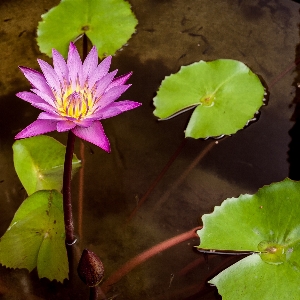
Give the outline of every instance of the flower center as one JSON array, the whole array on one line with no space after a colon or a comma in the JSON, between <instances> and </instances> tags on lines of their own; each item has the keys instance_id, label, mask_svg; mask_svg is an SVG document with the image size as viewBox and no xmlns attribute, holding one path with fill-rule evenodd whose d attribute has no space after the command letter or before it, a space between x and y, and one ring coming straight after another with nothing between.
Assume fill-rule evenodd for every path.
<instances>
[{"instance_id":1,"label":"flower center","mask_svg":"<svg viewBox=\"0 0 300 300\"><path fill-rule=\"evenodd\" d=\"M61 96L56 95L56 101L57 99L56 106L58 111L60 115L73 118L79 120L83 119L91 114L94 103L94 99L92 91L85 86L82 89L78 83L75 88L75 89L70 85L66 88L62 90Z\"/></svg>"},{"instance_id":2,"label":"flower center","mask_svg":"<svg viewBox=\"0 0 300 300\"><path fill-rule=\"evenodd\" d=\"M203 96L200 100L200 102L203 106L210 107L214 105L214 102L215 98L214 94L211 94Z\"/></svg>"},{"instance_id":3,"label":"flower center","mask_svg":"<svg viewBox=\"0 0 300 300\"><path fill-rule=\"evenodd\" d=\"M271 264L278 265L283 263L288 259L289 255L289 253L294 250L292 249L286 249L286 246L277 243L272 241L263 241L258 244L258 250L261 251L260 256L263 261L269 264Z\"/></svg>"}]
</instances>

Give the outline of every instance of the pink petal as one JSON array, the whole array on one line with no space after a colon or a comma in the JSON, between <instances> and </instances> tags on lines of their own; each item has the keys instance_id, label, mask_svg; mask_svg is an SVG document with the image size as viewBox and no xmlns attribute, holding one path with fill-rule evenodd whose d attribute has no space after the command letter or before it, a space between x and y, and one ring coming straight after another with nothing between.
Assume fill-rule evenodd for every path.
<instances>
[{"instance_id":1,"label":"pink petal","mask_svg":"<svg viewBox=\"0 0 300 300\"><path fill-rule=\"evenodd\" d=\"M120 97L122 93L123 93L132 85L124 85L120 86L117 86L112 88L106 93L102 96L99 102L99 109L102 109Z\"/></svg>"},{"instance_id":2,"label":"pink petal","mask_svg":"<svg viewBox=\"0 0 300 300\"><path fill-rule=\"evenodd\" d=\"M98 63L98 54L97 50L95 46L93 46L91 50L87 56L83 64L83 81L85 82L87 78L89 78L94 71L97 67Z\"/></svg>"},{"instance_id":3,"label":"pink petal","mask_svg":"<svg viewBox=\"0 0 300 300\"><path fill-rule=\"evenodd\" d=\"M101 62L88 80L88 84L89 88L93 88L94 84L108 73L110 66L112 57L110 56L108 56Z\"/></svg>"},{"instance_id":4,"label":"pink petal","mask_svg":"<svg viewBox=\"0 0 300 300\"><path fill-rule=\"evenodd\" d=\"M95 121L91 126L87 128L76 126L72 131L75 135L82 139L87 141L101 148L107 152L110 152L110 146L109 141L105 134L103 127L101 123L97 121Z\"/></svg>"},{"instance_id":5,"label":"pink petal","mask_svg":"<svg viewBox=\"0 0 300 300\"><path fill-rule=\"evenodd\" d=\"M136 102L128 100L123 100L125 101L114 102L112 103L108 106L103 109L92 115L92 118L98 119L105 119L113 117L122 113L126 111L131 110L138 107L142 105L141 103Z\"/></svg>"},{"instance_id":6,"label":"pink petal","mask_svg":"<svg viewBox=\"0 0 300 300\"><path fill-rule=\"evenodd\" d=\"M74 120L73 122L77 125L83 127L90 127L95 120L99 120L95 118L92 118L90 119Z\"/></svg>"},{"instance_id":7,"label":"pink petal","mask_svg":"<svg viewBox=\"0 0 300 300\"><path fill-rule=\"evenodd\" d=\"M25 91L22 92L20 92L16 94L16 96L27 102L32 103L30 104L39 103L43 103L46 101L44 100L40 97L33 93Z\"/></svg>"},{"instance_id":8,"label":"pink petal","mask_svg":"<svg viewBox=\"0 0 300 300\"><path fill-rule=\"evenodd\" d=\"M19 139L24 138L35 136L46 133L56 130L56 122L45 120L36 120L28 126L15 136L15 139Z\"/></svg>"},{"instance_id":9,"label":"pink petal","mask_svg":"<svg viewBox=\"0 0 300 300\"><path fill-rule=\"evenodd\" d=\"M95 98L97 98L104 94L105 91L109 85L112 81L118 70L114 70L114 71L108 74L102 78L97 82L95 86L96 88L95 95L94 93Z\"/></svg>"},{"instance_id":10,"label":"pink petal","mask_svg":"<svg viewBox=\"0 0 300 300\"><path fill-rule=\"evenodd\" d=\"M45 111L49 113L55 113L55 109L51 106L48 104L44 102L45 103L35 103L31 105L37 108Z\"/></svg>"},{"instance_id":11,"label":"pink petal","mask_svg":"<svg viewBox=\"0 0 300 300\"><path fill-rule=\"evenodd\" d=\"M19 67L20 69L31 84L33 87L50 96L52 93L52 92L46 81L45 77L40 73L32 69L25 67Z\"/></svg>"},{"instance_id":12,"label":"pink petal","mask_svg":"<svg viewBox=\"0 0 300 300\"><path fill-rule=\"evenodd\" d=\"M122 76L120 76L114 79L111 84L110 84L108 88L110 88L116 86L125 84L128 79L129 79L132 74L132 72L129 73Z\"/></svg>"},{"instance_id":13,"label":"pink petal","mask_svg":"<svg viewBox=\"0 0 300 300\"><path fill-rule=\"evenodd\" d=\"M107 109L106 108L103 114L102 119L106 119L117 115L126 111L131 110L138 107L142 105L141 103L136 102L128 100L123 100L125 101L116 102L112 103ZM119 111L119 113L116 112Z\"/></svg>"},{"instance_id":14,"label":"pink petal","mask_svg":"<svg viewBox=\"0 0 300 300\"><path fill-rule=\"evenodd\" d=\"M69 80L72 84L72 87L75 88L77 80L78 79L81 86L83 85L83 77L82 66L82 62L77 49L75 45L71 42L69 48L67 63L67 64L69 71Z\"/></svg>"},{"instance_id":15,"label":"pink petal","mask_svg":"<svg viewBox=\"0 0 300 300\"><path fill-rule=\"evenodd\" d=\"M49 95L44 93L37 89L31 89L32 93L33 92L41 98L47 103L54 107L55 106L54 103L56 101L53 94L50 97Z\"/></svg>"},{"instance_id":16,"label":"pink petal","mask_svg":"<svg viewBox=\"0 0 300 300\"><path fill-rule=\"evenodd\" d=\"M67 120L66 118L58 114L56 114L52 112L48 113L50 112L43 112L39 114L38 119L47 120L58 121L62 121Z\"/></svg>"},{"instance_id":17,"label":"pink petal","mask_svg":"<svg viewBox=\"0 0 300 300\"><path fill-rule=\"evenodd\" d=\"M62 84L64 84L66 80L67 82L68 77L68 73L69 73L67 65L62 55L55 49L53 49L52 52L53 59L53 63L54 69L61 83Z\"/></svg>"},{"instance_id":18,"label":"pink petal","mask_svg":"<svg viewBox=\"0 0 300 300\"><path fill-rule=\"evenodd\" d=\"M37 60L44 75L49 86L51 87L52 91L60 91L60 82L56 73L52 67L46 62L42 60L39 59Z\"/></svg>"},{"instance_id":19,"label":"pink petal","mask_svg":"<svg viewBox=\"0 0 300 300\"><path fill-rule=\"evenodd\" d=\"M28 102L32 104L31 105L35 107L43 110L48 112L52 112L56 110L52 107L52 106L45 102L46 101L34 93L23 91L25 92L20 92L15 95L24 100Z\"/></svg>"},{"instance_id":20,"label":"pink petal","mask_svg":"<svg viewBox=\"0 0 300 300\"><path fill-rule=\"evenodd\" d=\"M77 125L74 122L66 120L67 121L59 121L57 124L57 131L59 132L63 132L68 131L74 128Z\"/></svg>"}]
</instances>

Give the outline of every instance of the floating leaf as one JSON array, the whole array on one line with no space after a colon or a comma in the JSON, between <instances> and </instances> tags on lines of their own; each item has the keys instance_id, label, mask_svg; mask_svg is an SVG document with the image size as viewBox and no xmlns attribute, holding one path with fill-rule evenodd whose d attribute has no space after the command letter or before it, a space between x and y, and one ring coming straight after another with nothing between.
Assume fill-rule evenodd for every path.
<instances>
[{"instance_id":1,"label":"floating leaf","mask_svg":"<svg viewBox=\"0 0 300 300\"><path fill-rule=\"evenodd\" d=\"M51 280L56 280L61 282L68 277L68 263L67 254L65 246L65 237L64 220L62 200L62 195L55 190L50 191L39 191L31 195L24 201L16 213L9 227L4 235L0 238L0 263L5 266L11 268L25 268L31 271L36 267L40 278L46 277Z\"/></svg>"},{"instance_id":2,"label":"floating leaf","mask_svg":"<svg viewBox=\"0 0 300 300\"><path fill-rule=\"evenodd\" d=\"M66 147L51 137L41 135L35 137L19 140L18 140L13 144L14 158L14 163L17 174L26 191L30 195L39 190L46 190L55 189L59 191L62 189L62 181ZM73 170L76 171L80 166L80 162L74 154L73 159Z\"/></svg>"},{"instance_id":3,"label":"floating leaf","mask_svg":"<svg viewBox=\"0 0 300 300\"><path fill-rule=\"evenodd\" d=\"M254 253L228 268L212 279L210 283L215 284L224 299L262 299L266 300L281 299L299 299L300 257L300 203L299 199L300 191L300 182L296 182L289 179L263 187L254 195L242 195L238 198L231 198L224 201L221 206L215 207L214 213L203 216L203 228L198 232L201 242L199 248L206 249L249 251L253 251Z\"/></svg>"},{"instance_id":4,"label":"floating leaf","mask_svg":"<svg viewBox=\"0 0 300 300\"><path fill-rule=\"evenodd\" d=\"M43 20L39 23L37 33L37 41L41 52L45 53L50 56L52 55L51 50L54 48L59 51L62 55L66 57L68 48L70 41L74 41L77 37L85 33L91 41L93 45L97 46L99 56L112 55L126 43L134 32L137 21L130 8L130 4L123 0L62 0L60 4L50 10L45 14L41 15Z\"/></svg>"},{"instance_id":5,"label":"floating leaf","mask_svg":"<svg viewBox=\"0 0 300 300\"><path fill-rule=\"evenodd\" d=\"M154 100L155 109L154 115L163 119L167 119L176 115L189 109L195 108L185 132L185 137L201 138L214 137L233 134L248 124L248 123L263 104L264 92L264 88L259 79L246 65L238 61L226 59L221 59L209 62L201 61L181 68L179 72L170 76L166 77L162 83Z\"/></svg>"}]
</instances>

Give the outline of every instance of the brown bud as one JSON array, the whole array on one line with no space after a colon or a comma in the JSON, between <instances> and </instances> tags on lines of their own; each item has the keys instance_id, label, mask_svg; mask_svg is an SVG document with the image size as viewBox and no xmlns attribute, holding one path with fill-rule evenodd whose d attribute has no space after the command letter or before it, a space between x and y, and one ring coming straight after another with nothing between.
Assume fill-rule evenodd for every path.
<instances>
[{"instance_id":1,"label":"brown bud","mask_svg":"<svg viewBox=\"0 0 300 300\"><path fill-rule=\"evenodd\" d=\"M77 271L79 276L84 283L90 287L93 287L98 285L101 281L103 277L104 273L104 267L101 261L97 255L93 252L87 249L84 249L78 265Z\"/></svg>"}]
</instances>

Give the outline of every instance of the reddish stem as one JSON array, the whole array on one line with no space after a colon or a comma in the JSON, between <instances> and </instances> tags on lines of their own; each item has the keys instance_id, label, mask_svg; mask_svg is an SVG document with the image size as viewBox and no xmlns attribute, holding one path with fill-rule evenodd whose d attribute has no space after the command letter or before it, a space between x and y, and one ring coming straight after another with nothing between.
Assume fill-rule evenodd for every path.
<instances>
[{"instance_id":1,"label":"reddish stem","mask_svg":"<svg viewBox=\"0 0 300 300\"><path fill-rule=\"evenodd\" d=\"M67 145L66 149L64 167L63 182L63 201L64 217L66 236L66 242L68 245L72 245L75 239L74 234L74 228L72 212L71 193L71 184L72 164L72 160L73 156L75 139L75 135L69 130Z\"/></svg>"},{"instance_id":2,"label":"reddish stem","mask_svg":"<svg viewBox=\"0 0 300 300\"><path fill-rule=\"evenodd\" d=\"M152 183L146 192L142 197L138 203L138 204L134 210L133 210L128 218L127 222L129 222L134 216L140 207L145 201L162 178L172 164L180 153L186 143L186 141L188 140L184 139L176 150L175 152L169 160L162 170Z\"/></svg>"},{"instance_id":3,"label":"reddish stem","mask_svg":"<svg viewBox=\"0 0 300 300\"><path fill-rule=\"evenodd\" d=\"M81 139L80 144L80 151L81 167L79 173L79 181L78 202L78 233L80 244L83 238L82 223L83 207L84 187L84 178L85 160L84 145ZM82 57L83 62L86 58L88 54L88 40L86 34L83 35L82 56Z\"/></svg>"},{"instance_id":4,"label":"reddish stem","mask_svg":"<svg viewBox=\"0 0 300 300\"><path fill-rule=\"evenodd\" d=\"M89 300L97 300L98 298L98 294L97 287L90 287L90 291Z\"/></svg>"},{"instance_id":5,"label":"reddish stem","mask_svg":"<svg viewBox=\"0 0 300 300\"><path fill-rule=\"evenodd\" d=\"M160 199L156 201L155 205L153 206L153 210L155 210L159 207L161 207L163 203L167 200L173 190L174 190L180 186L184 180L185 180L188 175L199 163L209 152L215 145L219 143L219 141L215 141L210 142L198 155L187 168L180 176L172 185L163 195ZM225 141L226 137L222 139Z\"/></svg>"},{"instance_id":6,"label":"reddish stem","mask_svg":"<svg viewBox=\"0 0 300 300\"><path fill-rule=\"evenodd\" d=\"M271 81L268 86L270 88L272 87L280 80L289 72L297 66L300 62L300 58L297 59L292 63L282 72Z\"/></svg>"},{"instance_id":7,"label":"reddish stem","mask_svg":"<svg viewBox=\"0 0 300 300\"><path fill-rule=\"evenodd\" d=\"M175 274L176 277L183 276L184 276L188 273L192 271L192 270L200 265L205 262L205 259L203 254L202 256L193 261L187 265ZM214 255L210 255L209 258L215 257L214 256Z\"/></svg>"},{"instance_id":8,"label":"reddish stem","mask_svg":"<svg viewBox=\"0 0 300 300\"><path fill-rule=\"evenodd\" d=\"M103 292L106 293L110 290L111 286L116 283L133 269L139 265L146 261L153 256L169 248L187 240L193 238L198 237L196 231L202 228L202 225L179 235L158 244L138 255L126 263L109 277L103 284L102 287Z\"/></svg>"},{"instance_id":9,"label":"reddish stem","mask_svg":"<svg viewBox=\"0 0 300 300\"><path fill-rule=\"evenodd\" d=\"M80 143L80 151L81 167L79 173L79 181L78 200L78 233L80 244L83 238L82 222L83 216L83 207L84 187L84 180L85 160L85 153L84 144L81 140Z\"/></svg>"}]
</instances>

